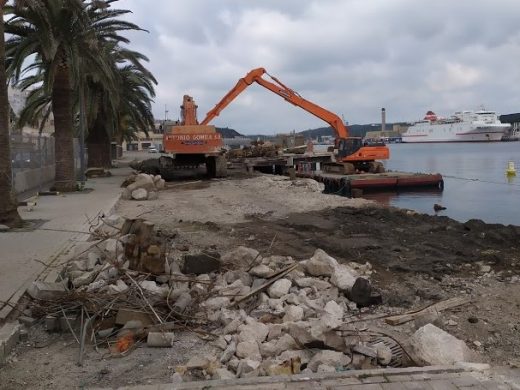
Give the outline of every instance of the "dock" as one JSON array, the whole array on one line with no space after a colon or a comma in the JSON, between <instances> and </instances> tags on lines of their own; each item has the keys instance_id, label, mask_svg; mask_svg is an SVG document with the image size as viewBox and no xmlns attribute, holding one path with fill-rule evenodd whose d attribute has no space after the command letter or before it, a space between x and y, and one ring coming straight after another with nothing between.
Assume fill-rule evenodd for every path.
<instances>
[{"instance_id":1,"label":"dock","mask_svg":"<svg viewBox=\"0 0 520 390\"><path fill-rule=\"evenodd\" d=\"M402 191L427 188L440 191L444 190L444 181L441 174L432 174L391 171L383 173L346 175L321 172L321 163L332 162L332 153L320 153L315 155L286 154L270 158L266 157L248 158L233 162L234 165L243 164L250 173L255 170L264 173L283 175L289 175L289 170L293 171L296 177L311 178L325 185L325 193L336 194L349 197L361 196L364 192L385 191Z\"/></svg>"}]
</instances>

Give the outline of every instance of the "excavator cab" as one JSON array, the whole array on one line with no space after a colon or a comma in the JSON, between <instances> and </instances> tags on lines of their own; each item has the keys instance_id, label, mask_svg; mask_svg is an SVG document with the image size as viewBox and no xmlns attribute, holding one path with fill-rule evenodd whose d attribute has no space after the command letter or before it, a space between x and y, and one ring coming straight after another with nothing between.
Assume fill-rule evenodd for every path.
<instances>
[{"instance_id":1,"label":"excavator cab","mask_svg":"<svg viewBox=\"0 0 520 390\"><path fill-rule=\"evenodd\" d=\"M353 155L363 146L362 139L360 138L348 137L350 138L337 138L337 145L338 153L337 157L339 160L343 160L347 157Z\"/></svg>"}]
</instances>

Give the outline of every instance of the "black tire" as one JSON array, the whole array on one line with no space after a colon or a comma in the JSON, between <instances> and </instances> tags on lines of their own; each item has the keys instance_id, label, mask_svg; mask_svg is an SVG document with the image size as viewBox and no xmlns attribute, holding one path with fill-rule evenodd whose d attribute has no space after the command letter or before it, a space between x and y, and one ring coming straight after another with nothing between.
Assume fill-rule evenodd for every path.
<instances>
[{"instance_id":1,"label":"black tire","mask_svg":"<svg viewBox=\"0 0 520 390\"><path fill-rule=\"evenodd\" d=\"M217 177L216 176L216 158L214 157L207 157L206 160L206 169L207 175L211 178Z\"/></svg>"}]
</instances>

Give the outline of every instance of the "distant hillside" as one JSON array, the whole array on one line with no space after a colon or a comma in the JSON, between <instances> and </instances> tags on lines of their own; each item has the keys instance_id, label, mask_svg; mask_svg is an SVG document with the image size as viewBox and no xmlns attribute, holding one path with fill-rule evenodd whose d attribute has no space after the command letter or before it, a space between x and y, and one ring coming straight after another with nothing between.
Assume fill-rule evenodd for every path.
<instances>
[{"instance_id":1,"label":"distant hillside","mask_svg":"<svg viewBox=\"0 0 520 390\"><path fill-rule=\"evenodd\" d=\"M359 137L364 137L368 131L375 131L380 130L381 126L379 123L374 125L370 124L365 124L363 125L351 125L347 126L350 136ZM304 135L307 138L313 138L313 139L324 136L334 136L334 130L330 127L320 127L322 128L311 129L299 132L298 134ZM387 122L386 128L391 130L393 124Z\"/></svg>"},{"instance_id":2,"label":"distant hillside","mask_svg":"<svg viewBox=\"0 0 520 390\"><path fill-rule=\"evenodd\" d=\"M236 131L236 130L228 128L221 128L217 127L216 130L221 134L223 138L229 138L242 137L244 136Z\"/></svg>"}]
</instances>

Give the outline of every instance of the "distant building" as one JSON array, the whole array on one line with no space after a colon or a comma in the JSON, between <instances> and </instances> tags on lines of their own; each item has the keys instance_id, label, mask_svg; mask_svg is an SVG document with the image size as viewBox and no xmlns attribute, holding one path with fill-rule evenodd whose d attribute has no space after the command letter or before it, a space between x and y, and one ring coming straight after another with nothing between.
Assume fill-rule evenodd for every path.
<instances>
[{"instance_id":1,"label":"distant building","mask_svg":"<svg viewBox=\"0 0 520 390\"><path fill-rule=\"evenodd\" d=\"M143 132L137 132L137 139L130 142L123 141L123 150L130 151L137 151L146 150L154 147L161 151L163 150L163 137L162 133L156 132L149 132L148 136Z\"/></svg>"}]
</instances>

